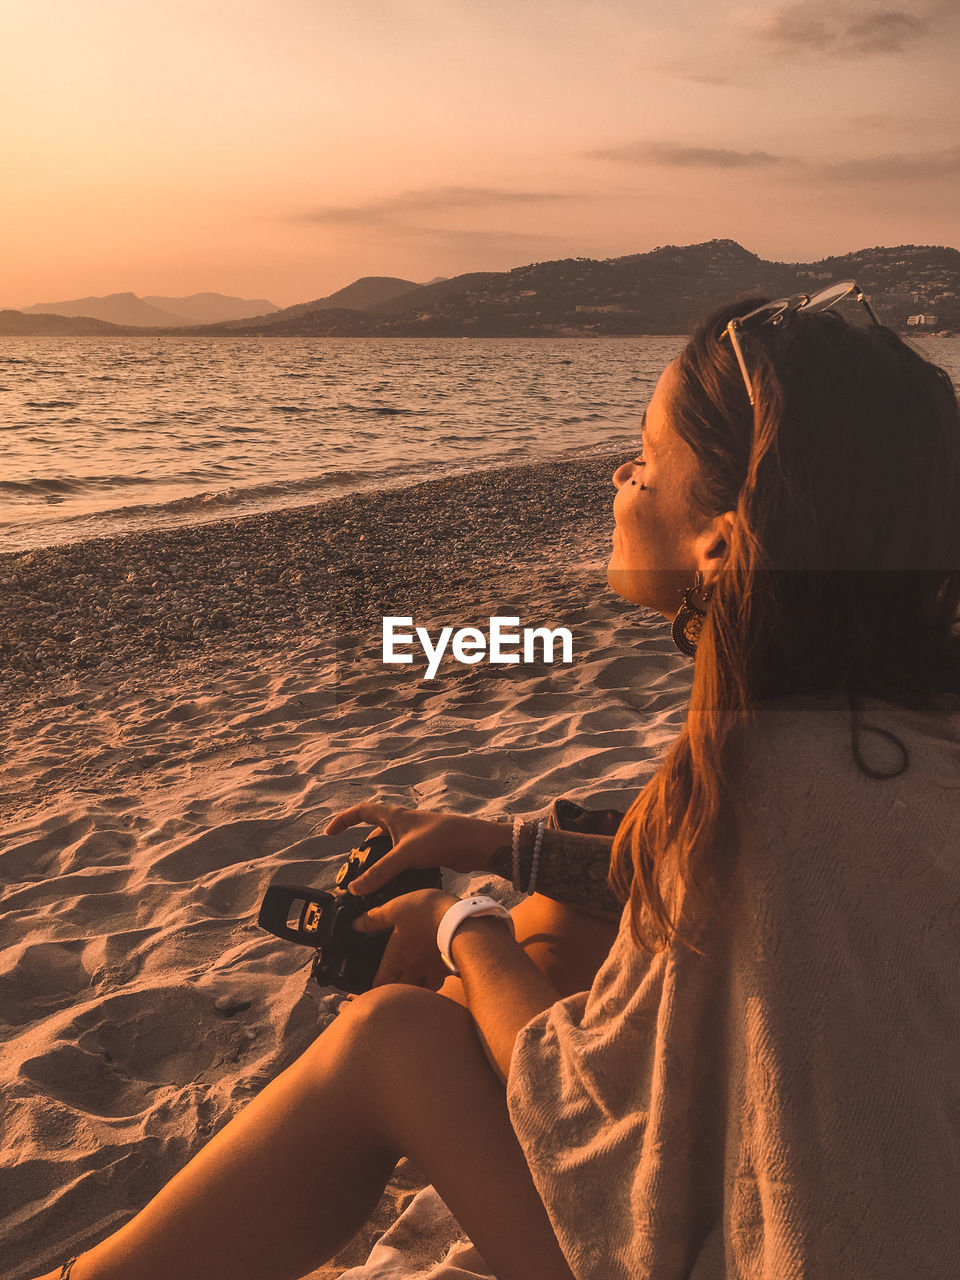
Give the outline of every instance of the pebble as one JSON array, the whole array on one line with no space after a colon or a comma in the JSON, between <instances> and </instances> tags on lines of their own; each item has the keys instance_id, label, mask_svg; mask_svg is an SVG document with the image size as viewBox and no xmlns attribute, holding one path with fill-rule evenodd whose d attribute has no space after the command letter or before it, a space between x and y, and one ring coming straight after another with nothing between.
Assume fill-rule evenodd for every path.
<instances>
[{"instance_id":1,"label":"pebble","mask_svg":"<svg viewBox=\"0 0 960 1280\"><path fill-rule=\"evenodd\" d=\"M226 994L216 998L214 1002L216 1010L226 1017L230 1017L251 1007L251 1000L232 994Z\"/></svg>"}]
</instances>

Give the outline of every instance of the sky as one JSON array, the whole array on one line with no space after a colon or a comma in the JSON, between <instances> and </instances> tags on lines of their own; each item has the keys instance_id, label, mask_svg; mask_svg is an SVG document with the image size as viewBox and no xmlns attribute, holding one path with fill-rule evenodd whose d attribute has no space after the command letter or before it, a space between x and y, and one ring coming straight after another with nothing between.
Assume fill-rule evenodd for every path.
<instances>
[{"instance_id":1,"label":"sky","mask_svg":"<svg viewBox=\"0 0 960 1280\"><path fill-rule=\"evenodd\" d=\"M878 244L960 244L960 94L956 93L960 22L957 0L799 0L795 3L704 0L180 0L0 0L0 307L119 292L176 296L207 290L287 304L323 297L364 274L418 280L571 256L607 257L730 237L767 259L802 262Z\"/></svg>"}]
</instances>

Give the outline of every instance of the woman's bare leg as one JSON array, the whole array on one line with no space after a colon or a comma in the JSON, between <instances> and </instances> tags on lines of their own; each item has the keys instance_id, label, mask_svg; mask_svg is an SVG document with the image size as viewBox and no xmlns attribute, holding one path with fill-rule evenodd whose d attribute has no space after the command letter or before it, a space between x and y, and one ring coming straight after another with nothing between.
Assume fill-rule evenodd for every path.
<instances>
[{"instance_id":1,"label":"woman's bare leg","mask_svg":"<svg viewBox=\"0 0 960 1280\"><path fill-rule=\"evenodd\" d=\"M358 1230L373 1209L398 1158L408 1155L432 1182L500 1280L571 1280L509 1121L503 1090L488 1064L468 1013L451 1001L417 988L390 986L369 992L353 1001L307 1051L222 1130L131 1222L80 1258L72 1280L201 1280L295 1280L331 1257Z\"/></svg>"},{"instance_id":2,"label":"woman's bare leg","mask_svg":"<svg viewBox=\"0 0 960 1280\"><path fill-rule=\"evenodd\" d=\"M519 941L553 986L564 996L589 989L598 970L610 951L618 931L618 923L590 915L575 907L554 901L538 894L534 894L519 903L511 912Z\"/></svg>"},{"instance_id":3,"label":"woman's bare leg","mask_svg":"<svg viewBox=\"0 0 960 1280\"><path fill-rule=\"evenodd\" d=\"M586 913L575 907L557 902L535 893L511 909L517 939L537 966L562 997L589 989L596 973L608 954L617 934L618 924ZM451 977L445 981L441 989L444 995L462 1004L464 1000L463 986L459 979Z\"/></svg>"}]
</instances>

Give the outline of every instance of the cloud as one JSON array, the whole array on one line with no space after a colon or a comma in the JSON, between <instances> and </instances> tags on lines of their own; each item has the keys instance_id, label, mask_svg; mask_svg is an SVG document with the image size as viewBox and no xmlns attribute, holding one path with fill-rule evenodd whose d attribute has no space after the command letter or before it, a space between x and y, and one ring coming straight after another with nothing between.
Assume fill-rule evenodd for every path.
<instances>
[{"instance_id":1,"label":"cloud","mask_svg":"<svg viewBox=\"0 0 960 1280\"><path fill-rule=\"evenodd\" d=\"M960 178L960 148L932 153L920 154L888 153L823 164L816 166L821 177L841 182L868 182L903 183L955 178Z\"/></svg>"},{"instance_id":2,"label":"cloud","mask_svg":"<svg viewBox=\"0 0 960 1280\"><path fill-rule=\"evenodd\" d=\"M929 19L901 9L889 8L872 11L861 7L851 8L840 3L827 4L820 0L799 0L773 9L749 10L741 14L741 23L746 26L751 36L778 55L791 56L807 54L831 57L846 57L902 53L931 31Z\"/></svg>"},{"instance_id":3,"label":"cloud","mask_svg":"<svg viewBox=\"0 0 960 1280\"><path fill-rule=\"evenodd\" d=\"M913 15L900 11L889 10L867 16L849 25L844 33L842 42L850 53L893 53L901 51L919 37L926 35L927 25Z\"/></svg>"},{"instance_id":4,"label":"cloud","mask_svg":"<svg viewBox=\"0 0 960 1280\"><path fill-rule=\"evenodd\" d=\"M576 198L571 194L562 192L530 192L468 187L439 187L399 193L394 196L347 206L321 206L293 215L292 220L323 225L383 225L403 223L411 216L444 215L454 211L484 209L503 206L544 204Z\"/></svg>"},{"instance_id":5,"label":"cloud","mask_svg":"<svg viewBox=\"0 0 960 1280\"><path fill-rule=\"evenodd\" d=\"M798 50L812 52L818 52L827 48L831 40L828 20L819 14L819 8L805 3L798 3L785 6L764 14L755 15L750 23L751 33L759 40L774 46L778 52L788 53Z\"/></svg>"},{"instance_id":6,"label":"cloud","mask_svg":"<svg viewBox=\"0 0 960 1280\"><path fill-rule=\"evenodd\" d=\"M760 150L746 151L652 142L636 142L594 150L584 153L587 158L616 161L636 165L658 165L674 168L744 169L749 168L766 168L781 164L785 158Z\"/></svg>"},{"instance_id":7,"label":"cloud","mask_svg":"<svg viewBox=\"0 0 960 1280\"><path fill-rule=\"evenodd\" d=\"M665 142L637 142L585 152L589 158L615 161L632 165L719 172L777 169L778 177L827 184L929 182L960 177L960 148L923 153L881 153L842 160L772 154L761 150L744 151L690 146Z\"/></svg>"},{"instance_id":8,"label":"cloud","mask_svg":"<svg viewBox=\"0 0 960 1280\"><path fill-rule=\"evenodd\" d=\"M483 253L488 255L524 253L549 253L553 255L568 251L571 255L580 252L583 238L566 235L496 230L445 228L411 228L398 229L400 238L415 241L427 236L432 247L455 252Z\"/></svg>"}]
</instances>

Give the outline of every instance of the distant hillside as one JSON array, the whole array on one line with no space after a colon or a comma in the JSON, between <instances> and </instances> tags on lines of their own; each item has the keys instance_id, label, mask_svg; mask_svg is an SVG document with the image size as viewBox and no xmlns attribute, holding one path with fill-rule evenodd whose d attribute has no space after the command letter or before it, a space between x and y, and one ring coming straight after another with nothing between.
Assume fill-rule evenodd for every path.
<instances>
[{"instance_id":1,"label":"distant hillside","mask_svg":"<svg viewBox=\"0 0 960 1280\"><path fill-rule=\"evenodd\" d=\"M36 314L28 315L16 310L0 310L0 336L85 336L90 335L121 336L129 331L107 322L90 318L69 318L58 315Z\"/></svg>"},{"instance_id":2,"label":"distant hillside","mask_svg":"<svg viewBox=\"0 0 960 1280\"><path fill-rule=\"evenodd\" d=\"M365 311L399 296L404 296L423 287L413 282L391 277L363 277L326 297L278 310L266 320L273 332L286 336L300 331L301 317L321 311L347 311L351 314ZM226 327L236 331L250 331L243 321L238 321ZM316 320L319 330L323 332L323 322Z\"/></svg>"},{"instance_id":3,"label":"distant hillside","mask_svg":"<svg viewBox=\"0 0 960 1280\"><path fill-rule=\"evenodd\" d=\"M335 309L368 310L423 287L415 282L389 277L363 277L314 304L309 304L316 309Z\"/></svg>"},{"instance_id":4,"label":"distant hillside","mask_svg":"<svg viewBox=\"0 0 960 1280\"><path fill-rule=\"evenodd\" d=\"M663 247L647 253L600 261L584 258L535 263L505 272L472 273L418 287L361 310L333 310L306 303L259 322L241 322L230 327L233 332L280 336L582 336L686 333L703 313L734 298L750 295L781 296L814 291L827 281L854 277L871 296L882 318L894 328L904 329L911 314L934 316L936 329L960 330L960 253L957 249L925 246L865 249L852 254L811 263L790 264L765 261L731 240L717 240L697 245Z\"/></svg>"},{"instance_id":5,"label":"distant hillside","mask_svg":"<svg viewBox=\"0 0 960 1280\"><path fill-rule=\"evenodd\" d=\"M73 317L93 318L119 325L132 326L180 326L186 323L186 317L151 305L130 291L98 297L88 297L59 302L41 303L23 307L24 314L46 314Z\"/></svg>"},{"instance_id":6,"label":"distant hillside","mask_svg":"<svg viewBox=\"0 0 960 1280\"><path fill-rule=\"evenodd\" d=\"M736 297L761 295L776 297L815 291L828 281L855 278L871 297L881 318L894 329L906 329L909 316L923 315L930 330L960 331L960 250L927 246L876 247L811 263L790 264L766 261L731 240L716 240L696 245L663 247L650 252L601 261L583 258L534 263L505 272L470 273L420 286L395 278L366 277L325 298L248 319L170 329L158 327L138 331L186 335L503 337L522 336L589 336L687 333L702 314Z\"/></svg>"},{"instance_id":7,"label":"distant hillside","mask_svg":"<svg viewBox=\"0 0 960 1280\"><path fill-rule=\"evenodd\" d=\"M258 322L239 321L228 326L217 326L202 332L229 332L278 336L371 336L381 332L384 326L379 317L394 314L405 317L411 308L419 312L436 304L450 292L459 295L465 289L500 278L498 273L472 273L454 279L419 285L393 278L365 277L326 298L289 307ZM363 308L356 304L358 299L366 300ZM346 306L349 298L355 299L353 306Z\"/></svg>"},{"instance_id":8,"label":"distant hillside","mask_svg":"<svg viewBox=\"0 0 960 1280\"><path fill-rule=\"evenodd\" d=\"M119 325L151 328L168 327L181 327L192 324L216 323L262 316L280 309L265 299L249 300L213 293L202 293L180 298L155 296L142 298L129 291L98 297L89 297L60 302L36 304L22 308L23 314L46 314L71 317L88 317Z\"/></svg>"},{"instance_id":9,"label":"distant hillside","mask_svg":"<svg viewBox=\"0 0 960 1280\"><path fill-rule=\"evenodd\" d=\"M143 296L142 302L181 317L177 324L196 324L217 323L263 316L281 310L278 306L266 299L247 299L215 293L205 292L182 297Z\"/></svg>"},{"instance_id":10,"label":"distant hillside","mask_svg":"<svg viewBox=\"0 0 960 1280\"><path fill-rule=\"evenodd\" d=\"M451 296L457 297L465 293L476 292L495 285L504 273L487 272L483 273L469 273L451 278L442 279L413 289L369 308L374 314L389 315L402 315L414 311L421 312L440 306Z\"/></svg>"}]
</instances>

